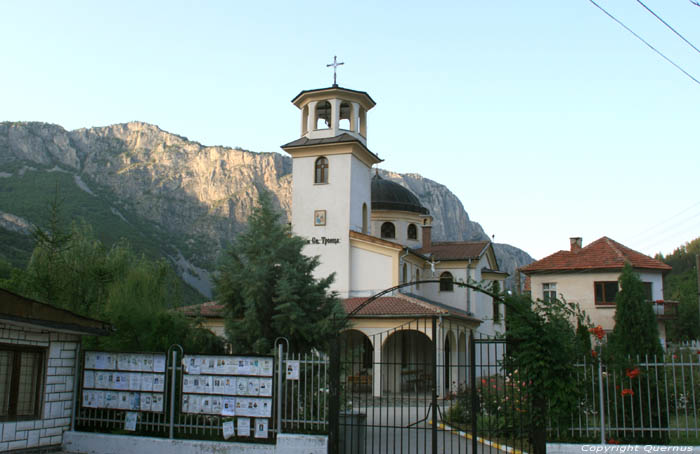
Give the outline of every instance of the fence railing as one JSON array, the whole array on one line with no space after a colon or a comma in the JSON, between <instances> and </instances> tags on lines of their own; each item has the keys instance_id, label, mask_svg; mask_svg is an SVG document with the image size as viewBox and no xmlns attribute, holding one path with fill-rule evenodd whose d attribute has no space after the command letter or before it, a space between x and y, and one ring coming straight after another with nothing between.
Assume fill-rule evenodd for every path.
<instances>
[{"instance_id":1,"label":"fence railing","mask_svg":"<svg viewBox=\"0 0 700 454\"><path fill-rule=\"evenodd\" d=\"M280 350L276 356L273 378L273 411L268 430L273 439L279 432L298 433L328 433L328 357L317 353L293 354ZM212 440L224 440L222 423L232 417L209 414L192 414L181 411L183 392L182 373L182 355L174 356L167 354L162 412L139 412L134 433L152 436ZM83 405L82 399L83 393L84 361L79 361L75 376L78 399L75 408L75 426L78 431L112 432L124 430L126 414L131 410L112 408L89 408Z\"/></svg>"},{"instance_id":2,"label":"fence railing","mask_svg":"<svg viewBox=\"0 0 700 454\"><path fill-rule=\"evenodd\" d=\"M639 358L626 368L615 368L599 362L584 362L576 365L580 393L578 407L572 417L569 427L563 430L550 426L549 439L572 440L593 440L634 441L683 442L700 441L700 366L697 349L680 349L667 353L663 358L651 357Z\"/></svg>"}]
</instances>

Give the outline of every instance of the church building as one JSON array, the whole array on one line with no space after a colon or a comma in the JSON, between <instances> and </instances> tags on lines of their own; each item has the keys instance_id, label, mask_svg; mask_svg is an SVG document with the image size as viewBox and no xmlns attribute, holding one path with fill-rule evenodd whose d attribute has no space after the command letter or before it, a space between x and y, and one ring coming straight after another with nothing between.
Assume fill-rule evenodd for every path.
<instances>
[{"instance_id":1,"label":"church building","mask_svg":"<svg viewBox=\"0 0 700 454\"><path fill-rule=\"evenodd\" d=\"M471 242L432 242L431 235L433 218L411 191L396 183L380 176L376 167L383 160L367 145L368 113L376 104L368 93L334 86L327 88L302 91L291 101L301 112L300 138L281 146L293 158L292 207L292 231L309 241L303 253L320 258L316 276L323 277L336 273L332 289L340 295L352 325L343 335L361 351L361 360L351 373L356 379L370 386L374 395L398 391L396 382L381 378L397 372L375 366L384 363L400 367L399 357L429 357L432 337L437 335L438 360L443 376L438 378L439 394L444 395L467 383L463 367L452 367L466 364L469 332L474 331L477 336L493 336L504 332L503 309L489 295L454 284L459 281L492 288L497 281L500 289L507 273L499 271L493 247L489 241ZM416 282L390 292L364 305L371 295L411 282ZM431 323L413 322L439 318L435 334ZM411 352L401 352L401 345L409 345L405 340L410 338ZM439 283L416 283L439 279Z\"/></svg>"}]
</instances>

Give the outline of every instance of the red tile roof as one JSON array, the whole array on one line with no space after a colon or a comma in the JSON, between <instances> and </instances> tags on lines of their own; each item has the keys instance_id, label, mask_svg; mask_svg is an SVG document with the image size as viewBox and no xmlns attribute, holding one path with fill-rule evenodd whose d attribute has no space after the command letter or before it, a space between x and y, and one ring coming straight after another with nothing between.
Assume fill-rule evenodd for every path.
<instances>
[{"instance_id":1,"label":"red tile roof","mask_svg":"<svg viewBox=\"0 0 700 454\"><path fill-rule=\"evenodd\" d=\"M423 255L431 254L438 260L465 260L478 258L483 254L490 242L488 241L482 241L478 242L440 242L432 243L429 248L421 248L414 251Z\"/></svg>"},{"instance_id":2,"label":"red tile roof","mask_svg":"<svg viewBox=\"0 0 700 454\"><path fill-rule=\"evenodd\" d=\"M224 316L224 305L215 301L210 301L204 303L180 307L176 309L187 316L201 316L207 318L220 318Z\"/></svg>"},{"instance_id":3,"label":"red tile roof","mask_svg":"<svg viewBox=\"0 0 700 454\"><path fill-rule=\"evenodd\" d=\"M461 318L477 321L479 320L457 309L435 304L405 295L400 294L396 296L381 297L373 301L359 311L355 316L371 317L374 316L391 316L404 317L442 315L448 315L457 316ZM346 314L351 312L368 299L367 297L354 297L342 300Z\"/></svg>"},{"instance_id":4,"label":"red tile roof","mask_svg":"<svg viewBox=\"0 0 700 454\"><path fill-rule=\"evenodd\" d=\"M398 296L381 297L364 307L355 316L387 316L416 317L436 315L451 315L463 318L477 320L457 309L435 304L405 295L396 295ZM201 316L207 318L224 318L224 305L214 301L182 307L176 309L188 316ZM354 297L342 300L344 310L348 314L369 298L367 297Z\"/></svg>"},{"instance_id":5,"label":"red tile roof","mask_svg":"<svg viewBox=\"0 0 700 454\"><path fill-rule=\"evenodd\" d=\"M519 269L524 273L529 274L544 272L604 269L621 269L627 261L635 268L657 270L665 272L671 270L670 266L627 247L607 237L603 237L576 251L560 251Z\"/></svg>"}]
</instances>

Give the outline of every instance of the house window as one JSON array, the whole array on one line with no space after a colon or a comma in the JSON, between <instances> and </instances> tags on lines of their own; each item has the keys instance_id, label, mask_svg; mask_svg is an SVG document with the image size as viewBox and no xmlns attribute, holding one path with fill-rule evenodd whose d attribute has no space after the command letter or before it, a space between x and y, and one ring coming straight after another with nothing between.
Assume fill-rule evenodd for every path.
<instances>
[{"instance_id":1,"label":"house window","mask_svg":"<svg viewBox=\"0 0 700 454\"><path fill-rule=\"evenodd\" d=\"M453 291L453 277L451 273L447 272L443 272L440 276L440 291Z\"/></svg>"},{"instance_id":2,"label":"house window","mask_svg":"<svg viewBox=\"0 0 700 454\"><path fill-rule=\"evenodd\" d=\"M642 282L644 290L645 300L648 301L653 301L652 292L652 283L650 282Z\"/></svg>"},{"instance_id":3,"label":"house window","mask_svg":"<svg viewBox=\"0 0 700 454\"><path fill-rule=\"evenodd\" d=\"M595 296L595 305L614 305L616 296L618 291L618 281L601 281L599 282L594 282Z\"/></svg>"},{"instance_id":4,"label":"house window","mask_svg":"<svg viewBox=\"0 0 700 454\"><path fill-rule=\"evenodd\" d=\"M381 226L381 237L383 238L387 238L394 239L395 237L395 227L393 223L389 222L384 222Z\"/></svg>"},{"instance_id":5,"label":"house window","mask_svg":"<svg viewBox=\"0 0 700 454\"><path fill-rule=\"evenodd\" d=\"M420 273L419 269L416 269L416 281L420 281ZM418 283L416 283L416 290L420 289L420 284Z\"/></svg>"},{"instance_id":6,"label":"house window","mask_svg":"<svg viewBox=\"0 0 700 454\"><path fill-rule=\"evenodd\" d=\"M407 238L411 240L416 240L417 238L417 228L415 224L412 223L408 225L407 230Z\"/></svg>"},{"instance_id":7,"label":"house window","mask_svg":"<svg viewBox=\"0 0 700 454\"><path fill-rule=\"evenodd\" d=\"M557 299L557 296L556 283L544 283L542 284L543 288L543 300L546 301L553 301Z\"/></svg>"},{"instance_id":8,"label":"house window","mask_svg":"<svg viewBox=\"0 0 700 454\"><path fill-rule=\"evenodd\" d=\"M319 157L315 162L315 174L314 183L321 184L328 183L328 162L327 158L323 157Z\"/></svg>"},{"instance_id":9,"label":"house window","mask_svg":"<svg viewBox=\"0 0 700 454\"><path fill-rule=\"evenodd\" d=\"M43 383L44 349L33 347L0 345L0 421L7 421L27 419L35 419L40 417L41 399L41 390Z\"/></svg>"}]
</instances>

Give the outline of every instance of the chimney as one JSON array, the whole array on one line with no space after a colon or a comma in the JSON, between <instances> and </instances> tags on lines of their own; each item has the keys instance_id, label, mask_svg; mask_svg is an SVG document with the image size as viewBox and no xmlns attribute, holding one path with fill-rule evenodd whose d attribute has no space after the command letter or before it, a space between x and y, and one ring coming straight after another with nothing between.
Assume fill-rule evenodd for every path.
<instances>
[{"instance_id":1,"label":"chimney","mask_svg":"<svg viewBox=\"0 0 700 454\"><path fill-rule=\"evenodd\" d=\"M431 248L432 241L431 234L432 224L431 226L432 217L428 217L423 220L422 231L422 249L427 250Z\"/></svg>"},{"instance_id":2,"label":"chimney","mask_svg":"<svg viewBox=\"0 0 700 454\"><path fill-rule=\"evenodd\" d=\"M582 247L582 238L580 237L571 237L570 240L570 250L571 252L575 252L579 251Z\"/></svg>"}]
</instances>

